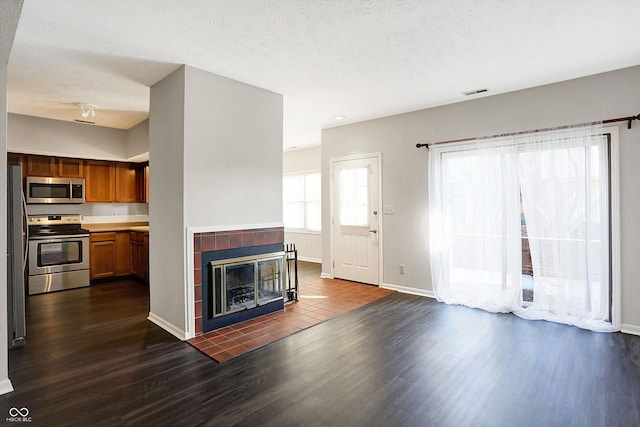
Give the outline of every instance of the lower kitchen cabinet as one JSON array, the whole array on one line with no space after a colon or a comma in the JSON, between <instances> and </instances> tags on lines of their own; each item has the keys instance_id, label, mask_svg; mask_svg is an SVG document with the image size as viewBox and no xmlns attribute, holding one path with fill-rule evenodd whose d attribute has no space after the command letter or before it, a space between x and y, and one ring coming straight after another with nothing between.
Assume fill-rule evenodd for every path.
<instances>
[{"instance_id":1,"label":"lower kitchen cabinet","mask_svg":"<svg viewBox=\"0 0 640 427\"><path fill-rule=\"evenodd\" d=\"M140 279L146 283L148 283L148 265L149 243L149 238L148 233L142 232L133 232L129 232L129 246L130 250L129 254L130 262L130 274Z\"/></svg>"},{"instance_id":2,"label":"lower kitchen cabinet","mask_svg":"<svg viewBox=\"0 0 640 427\"><path fill-rule=\"evenodd\" d=\"M90 280L116 277L116 232L104 232L102 233L92 233L90 236Z\"/></svg>"},{"instance_id":3,"label":"lower kitchen cabinet","mask_svg":"<svg viewBox=\"0 0 640 427\"><path fill-rule=\"evenodd\" d=\"M115 249L115 272L117 277L125 276L130 274L130 270L129 247L130 243L129 238L129 232L116 232Z\"/></svg>"},{"instance_id":4,"label":"lower kitchen cabinet","mask_svg":"<svg viewBox=\"0 0 640 427\"><path fill-rule=\"evenodd\" d=\"M90 234L90 276L91 280L130 276L130 275L148 283L148 254L149 238L148 233L123 231L115 232L95 232Z\"/></svg>"}]
</instances>

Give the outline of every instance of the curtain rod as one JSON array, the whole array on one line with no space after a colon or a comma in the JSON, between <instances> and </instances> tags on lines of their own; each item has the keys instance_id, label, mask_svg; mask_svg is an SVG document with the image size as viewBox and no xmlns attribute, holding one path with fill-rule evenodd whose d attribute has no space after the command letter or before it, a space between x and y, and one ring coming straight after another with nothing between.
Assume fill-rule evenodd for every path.
<instances>
[{"instance_id":1,"label":"curtain rod","mask_svg":"<svg viewBox=\"0 0 640 427\"><path fill-rule=\"evenodd\" d=\"M571 126L559 126L561 127L548 128L532 130L531 131L515 132L479 137L474 137L428 143L417 143L415 148L421 148L425 147L427 148L432 145L435 145L451 143L472 141L478 139L485 139L519 135L565 129ZM633 116L604 120L601 122L591 122L592 125L600 123L606 124L607 123L621 122L626 121L628 130L632 128L632 121L636 120L640 120L640 114Z\"/></svg>"}]
</instances>

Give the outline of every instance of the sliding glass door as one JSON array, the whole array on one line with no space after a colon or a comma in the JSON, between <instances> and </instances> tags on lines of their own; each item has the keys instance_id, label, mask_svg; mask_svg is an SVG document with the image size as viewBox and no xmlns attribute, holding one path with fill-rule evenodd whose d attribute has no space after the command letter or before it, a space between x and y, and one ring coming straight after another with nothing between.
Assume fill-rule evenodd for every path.
<instances>
[{"instance_id":1,"label":"sliding glass door","mask_svg":"<svg viewBox=\"0 0 640 427\"><path fill-rule=\"evenodd\" d=\"M430 148L430 198L431 262L435 294L440 301L477 307L496 312L513 312L525 318L551 320L597 330L611 330L610 275L610 248L609 145L600 128L568 128L561 131Z\"/></svg>"}]
</instances>

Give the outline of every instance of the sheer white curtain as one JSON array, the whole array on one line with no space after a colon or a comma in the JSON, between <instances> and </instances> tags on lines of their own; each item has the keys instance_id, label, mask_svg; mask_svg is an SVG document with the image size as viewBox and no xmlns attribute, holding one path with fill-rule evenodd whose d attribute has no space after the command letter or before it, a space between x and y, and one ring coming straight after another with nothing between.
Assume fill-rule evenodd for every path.
<instances>
[{"instance_id":1,"label":"sheer white curtain","mask_svg":"<svg viewBox=\"0 0 640 427\"><path fill-rule=\"evenodd\" d=\"M614 331L609 319L610 315L609 187L608 150L607 142L599 126L589 126L546 133L542 136L528 135L519 155L519 176L521 188L523 212L526 224L533 271L533 299L517 309L516 314L526 318L551 320L598 331Z\"/></svg>"},{"instance_id":2,"label":"sheer white curtain","mask_svg":"<svg viewBox=\"0 0 640 427\"><path fill-rule=\"evenodd\" d=\"M448 303L462 304L495 312L512 312L525 318L550 320L599 331L614 331L609 319L609 240L607 146L600 126L581 126L562 130L430 147L429 155L430 233L431 263L434 291L438 300ZM529 244L533 277L523 275L522 262L525 239ZM523 287L527 288L527 298L523 299Z\"/></svg>"},{"instance_id":3,"label":"sheer white curtain","mask_svg":"<svg viewBox=\"0 0 640 427\"><path fill-rule=\"evenodd\" d=\"M519 212L517 173L517 148L507 140L494 140L458 145L454 144L430 149L430 249L434 291L439 301L462 304L495 312L509 312L517 302L520 285L520 228L517 220Z\"/></svg>"}]
</instances>

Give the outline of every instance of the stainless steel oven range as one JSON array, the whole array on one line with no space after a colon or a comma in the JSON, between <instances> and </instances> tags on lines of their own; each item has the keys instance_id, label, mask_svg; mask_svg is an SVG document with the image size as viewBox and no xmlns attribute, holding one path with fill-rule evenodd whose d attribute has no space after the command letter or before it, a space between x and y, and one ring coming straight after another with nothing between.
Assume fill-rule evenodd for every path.
<instances>
[{"instance_id":1,"label":"stainless steel oven range","mask_svg":"<svg viewBox=\"0 0 640 427\"><path fill-rule=\"evenodd\" d=\"M89 231L81 228L81 215L29 215L28 220L29 230L28 253L28 291L29 295L81 287L89 286L90 282L89 264Z\"/></svg>"}]
</instances>

